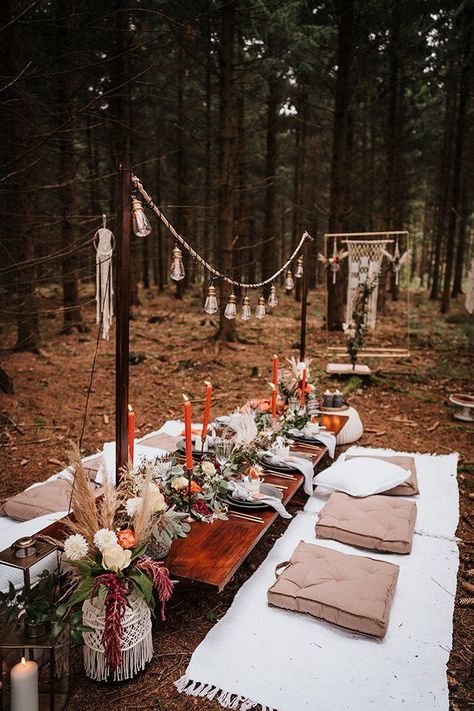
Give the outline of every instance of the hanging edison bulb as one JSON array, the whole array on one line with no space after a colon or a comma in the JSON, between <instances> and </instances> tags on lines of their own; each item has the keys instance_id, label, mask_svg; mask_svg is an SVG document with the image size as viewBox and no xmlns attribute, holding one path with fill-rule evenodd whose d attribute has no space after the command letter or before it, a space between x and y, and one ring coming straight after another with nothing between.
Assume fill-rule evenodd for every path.
<instances>
[{"instance_id":1,"label":"hanging edison bulb","mask_svg":"<svg viewBox=\"0 0 474 711\"><path fill-rule=\"evenodd\" d=\"M236 312L237 314L236 305L236 295L232 292L229 297L228 303L227 304L224 313L225 318L232 320L236 318Z\"/></svg>"},{"instance_id":2,"label":"hanging edison bulb","mask_svg":"<svg viewBox=\"0 0 474 711\"><path fill-rule=\"evenodd\" d=\"M298 257L297 263L297 267L295 273L295 278L301 278L303 275L304 270L303 265L303 257Z\"/></svg>"},{"instance_id":3,"label":"hanging edison bulb","mask_svg":"<svg viewBox=\"0 0 474 711\"><path fill-rule=\"evenodd\" d=\"M278 302L278 299L275 285L272 285L271 287L269 296L268 301L268 305L273 308L277 306Z\"/></svg>"},{"instance_id":4,"label":"hanging edison bulb","mask_svg":"<svg viewBox=\"0 0 474 711\"><path fill-rule=\"evenodd\" d=\"M291 270L286 271L285 282L285 289L288 291L292 291L294 287L294 282Z\"/></svg>"},{"instance_id":5,"label":"hanging edison bulb","mask_svg":"<svg viewBox=\"0 0 474 711\"><path fill-rule=\"evenodd\" d=\"M251 315L251 310L250 306L249 297L248 296L244 296L242 306L241 316L241 320L245 321L250 319Z\"/></svg>"},{"instance_id":6,"label":"hanging edison bulb","mask_svg":"<svg viewBox=\"0 0 474 711\"><path fill-rule=\"evenodd\" d=\"M132 216L132 226L134 234L139 237L146 237L151 233L152 229L149 221L144 211L143 206L141 201L134 197L132 197L132 204L131 208Z\"/></svg>"},{"instance_id":7,"label":"hanging edison bulb","mask_svg":"<svg viewBox=\"0 0 474 711\"><path fill-rule=\"evenodd\" d=\"M204 309L207 314L212 315L218 311L218 304L216 296L216 291L215 287L211 284L208 288L207 298L206 299Z\"/></svg>"},{"instance_id":8,"label":"hanging edison bulb","mask_svg":"<svg viewBox=\"0 0 474 711\"><path fill-rule=\"evenodd\" d=\"M256 318L261 319L265 318L265 298L261 295L258 300L258 302L255 313Z\"/></svg>"},{"instance_id":9,"label":"hanging edison bulb","mask_svg":"<svg viewBox=\"0 0 474 711\"><path fill-rule=\"evenodd\" d=\"M182 257L182 251L176 246L172 252L172 257L170 273L170 277L175 281L181 281L185 276L185 272L184 265Z\"/></svg>"}]
</instances>

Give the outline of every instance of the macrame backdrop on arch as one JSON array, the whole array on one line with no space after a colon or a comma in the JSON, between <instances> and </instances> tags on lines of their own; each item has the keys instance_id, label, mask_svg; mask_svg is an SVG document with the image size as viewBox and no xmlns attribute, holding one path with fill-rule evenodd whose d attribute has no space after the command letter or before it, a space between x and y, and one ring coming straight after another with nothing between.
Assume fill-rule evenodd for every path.
<instances>
[{"instance_id":1,"label":"macrame backdrop on arch","mask_svg":"<svg viewBox=\"0 0 474 711\"><path fill-rule=\"evenodd\" d=\"M403 283L403 295L400 299L399 317L405 312L406 330L398 327L395 337L392 331L383 328L375 329L378 317L377 310L378 293L383 281L374 291L370 298L367 328L373 335L363 349L362 357L405 358L410 356L410 279L408 267L411 254L410 236L407 230L392 230L386 231L326 233L323 236L323 252L318 253L318 259L332 276L332 283L346 278L341 271L342 264L347 258L347 288L344 289L347 300L344 305L343 320L350 323L359 284L367 278L371 278L387 267L395 284L398 288L399 276L405 272ZM328 324L330 289L326 287L326 352L329 357L347 357L347 349L338 333L331 334Z\"/></svg>"},{"instance_id":2,"label":"macrame backdrop on arch","mask_svg":"<svg viewBox=\"0 0 474 711\"><path fill-rule=\"evenodd\" d=\"M346 318L347 324L351 322L354 305L357 297L360 284L368 280L370 281L380 273L386 247L393 241L388 239L378 240L365 240L349 239L345 241L348 254L348 276ZM378 283L369 298L366 326L375 330L377 315Z\"/></svg>"}]
</instances>

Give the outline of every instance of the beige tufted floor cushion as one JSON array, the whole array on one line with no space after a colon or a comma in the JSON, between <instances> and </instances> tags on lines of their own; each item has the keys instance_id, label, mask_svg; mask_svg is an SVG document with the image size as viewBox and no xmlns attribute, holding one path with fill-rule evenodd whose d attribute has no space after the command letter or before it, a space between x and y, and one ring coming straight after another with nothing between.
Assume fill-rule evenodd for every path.
<instances>
[{"instance_id":1,"label":"beige tufted floor cushion","mask_svg":"<svg viewBox=\"0 0 474 711\"><path fill-rule=\"evenodd\" d=\"M391 604L398 577L399 567L391 563L372 559L364 556L349 555L324 547L300 541L289 562L277 567L288 565L268 591L268 604L293 611L308 613L315 617L345 628L380 638L385 636L388 624Z\"/></svg>"},{"instance_id":2,"label":"beige tufted floor cushion","mask_svg":"<svg viewBox=\"0 0 474 711\"><path fill-rule=\"evenodd\" d=\"M419 494L419 490L415 462L414 457L405 455L389 456L381 456L366 454L362 455L345 455L347 460L355 458L359 456L369 457L381 460L401 467L407 470L408 476L405 482L385 492L384 495L399 496L411 496Z\"/></svg>"},{"instance_id":3,"label":"beige tufted floor cushion","mask_svg":"<svg viewBox=\"0 0 474 711\"><path fill-rule=\"evenodd\" d=\"M316 527L316 537L330 539L371 550L406 554L411 551L416 515L416 504L411 501L383 495L378 495L361 498L355 498L343 493L333 492L325 506L321 509Z\"/></svg>"}]
</instances>

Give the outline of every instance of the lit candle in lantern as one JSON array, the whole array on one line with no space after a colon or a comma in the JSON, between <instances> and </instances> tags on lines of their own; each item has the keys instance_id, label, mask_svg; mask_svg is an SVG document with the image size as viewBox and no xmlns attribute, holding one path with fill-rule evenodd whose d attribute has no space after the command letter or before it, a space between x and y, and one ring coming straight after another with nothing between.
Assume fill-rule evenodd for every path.
<instances>
[{"instance_id":1,"label":"lit candle in lantern","mask_svg":"<svg viewBox=\"0 0 474 711\"><path fill-rule=\"evenodd\" d=\"M278 367L279 363L278 356L274 353L273 360L273 383L277 389L278 386Z\"/></svg>"},{"instance_id":2,"label":"lit candle in lantern","mask_svg":"<svg viewBox=\"0 0 474 711\"><path fill-rule=\"evenodd\" d=\"M191 404L187 396L183 394L184 402L184 410L185 432L185 441L186 463L186 468L191 471L193 466L192 449L192 417Z\"/></svg>"},{"instance_id":3,"label":"lit candle in lantern","mask_svg":"<svg viewBox=\"0 0 474 711\"><path fill-rule=\"evenodd\" d=\"M301 398L300 403L303 408L305 405L306 383L307 385L307 372L306 367L304 367L302 372L301 383Z\"/></svg>"},{"instance_id":4,"label":"lit candle in lantern","mask_svg":"<svg viewBox=\"0 0 474 711\"><path fill-rule=\"evenodd\" d=\"M204 414L202 432L201 436L204 443L207 436L207 431L209 422L211 405L212 393L213 388L211 383L205 380L206 388L205 407Z\"/></svg>"},{"instance_id":5,"label":"lit candle in lantern","mask_svg":"<svg viewBox=\"0 0 474 711\"><path fill-rule=\"evenodd\" d=\"M135 428L135 414L131 406L129 404L128 406L128 456L130 461L133 467L134 457L134 450Z\"/></svg>"},{"instance_id":6,"label":"lit candle in lantern","mask_svg":"<svg viewBox=\"0 0 474 711\"><path fill-rule=\"evenodd\" d=\"M39 707L38 676L38 666L36 662L31 660L27 661L22 657L21 662L17 664L12 668L10 676L11 694L11 711L38 711Z\"/></svg>"}]
</instances>

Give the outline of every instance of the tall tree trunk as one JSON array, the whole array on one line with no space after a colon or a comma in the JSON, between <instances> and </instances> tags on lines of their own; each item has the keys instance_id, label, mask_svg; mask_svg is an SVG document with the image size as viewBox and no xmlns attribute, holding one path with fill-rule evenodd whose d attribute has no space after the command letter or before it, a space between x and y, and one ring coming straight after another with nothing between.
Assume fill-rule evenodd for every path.
<instances>
[{"instance_id":1,"label":"tall tree trunk","mask_svg":"<svg viewBox=\"0 0 474 711\"><path fill-rule=\"evenodd\" d=\"M329 232L339 232L343 230L348 212L347 189L349 179L350 151L349 137L350 125L350 109L352 92L351 81L351 69L354 45L354 0L338 0L336 4L337 10L338 41L336 61L337 69L332 152L329 222ZM335 285L332 281L332 276L329 269L327 276L328 300L328 330L340 330L344 319L345 281L340 271Z\"/></svg>"},{"instance_id":2,"label":"tall tree trunk","mask_svg":"<svg viewBox=\"0 0 474 711\"><path fill-rule=\"evenodd\" d=\"M185 108L185 54L182 44L185 40L184 33L179 39L177 77L177 121L176 144L176 214L175 221L178 229L185 238L188 237L187 188L187 162L185 142L185 132L184 128L186 123ZM184 291L188 284L189 280L189 261L187 251L183 251L183 260L185 268L185 275L184 279L176 283L176 299L182 299Z\"/></svg>"},{"instance_id":3,"label":"tall tree trunk","mask_svg":"<svg viewBox=\"0 0 474 711\"><path fill-rule=\"evenodd\" d=\"M295 240L295 245L299 242L306 225L306 214L305 210L306 198L306 162L308 130L308 94L304 89L301 93L300 108L301 133L299 147L300 154L297 166L298 168L297 188L298 192L298 199L297 222ZM295 300L301 303L302 291L302 279L297 279L295 286Z\"/></svg>"},{"instance_id":4,"label":"tall tree trunk","mask_svg":"<svg viewBox=\"0 0 474 711\"><path fill-rule=\"evenodd\" d=\"M234 217L235 128L234 123L234 49L235 27L235 0L223 5L221 12L222 19L219 64L220 121L219 128L220 158L219 175L219 225L216 248L220 270L224 272L232 270L233 223ZM216 336L218 340L232 341L236 339L235 320L229 320L224 317L224 305L230 293L229 285L222 281L219 288L221 305L219 327Z\"/></svg>"},{"instance_id":5,"label":"tall tree trunk","mask_svg":"<svg viewBox=\"0 0 474 711\"><path fill-rule=\"evenodd\" d=\"M242 263L245 267L245 272L248 276L249 281L255 281L255 260L251 259L252 239L252 233L249 224L249 198L247 168L247 149L246 130L245 97L244 91L240 90L238 95L237 104L237 147L238 163L237 167L238 179L238 221L237 219L240 250L234 264L234 270L237 276L242 274Z\"/></svg>"},{"instance_id":6,"label":"tall tree trunk","mask_svg":"<svg viewBox=\"0 0 474 711\"><path fill-rule=\"evenodd\" d=\"M27 78L23 73L29 59L24 52L25 44L21 35L20 22L16 19L24 7L15 0L4 0L0 4L0 26L4 28L0 45L0 55L4 77L2 84L6 87L2 95L3 105L0 114L2 129L2 156L5 162L11 164L12 177L4 182L4 190L7 197L10 215L7 224L3 220L0 226L1 234L5 244L11 244L11 266L18 265L13 274L13 278L9 277L10 295L16 316L17 338L13 349L37 352L40 344L39 323L35 294L36 272L34 265L23 264L35 258L31 237L33 206L32 192L27 190L29 183L28 159L21 156L30 143L28 118L31 110L27 86ZM18 195L22 195L20 203Z\"/></svg>"},{"instance_id":7,"label":"tall tree trunk","mask_svg":"<svg viewBox=\"0 0 474 711\"><path fill-rule=\"evenodd\" d=\"M72 10L70 0L63 0L58 6L58 33L59 59L58 64L60 69L58 75L59 120L63 127L59 134L60 172L60 180L63 184L60 191L63 215L61 225L61 246L64 251L73 251L75 238L72 220L75 212L75 191L74 180L76 171L74 121L74 106L72 80L73 76L71 64L74 50L72 42L72 31L70 25L70 19ZM77 257L74 253L66 254L62 258L62 280L64 315L62 332L68 335L75 327L80 331L85 331L79 300L79 288L77 274Z\"/></svg>"},{"instance_id":8,"label":"tall tree trunk","mask_svg":"<svg viewBox=\"0 0 474 711\"><path fill-rule=\"evenodd\" d=\"M452 59L450 58L448 64L446 82L446 90L444 120L443 137L436 187L435 203L433 261L431 276L431 283L430 300L438 300L441 281L441 261L444 234L445 234L448 199L450 188L454 125L454 120L456 104L456 94Z\"/></svg>"},{"instance_id":9,"label":"tall tree trunk","mask_svg":"<svg viewBox=\"0 0 474 711\"><path fill-rule=\"evenodd\" d=\"M462 28L463 38L462 63L459 90L459 97L457 113L452 175L452 188L447 233L446 265L441 303L441 312L445 313L449 310L451 293L457 219L459 208L463 152L466 117L466 112L470 91L470 73L472 69L472 38L474 18L474 7L466 4L460 16L460 24Z\"/></svg>"},{"instance_id":10,"label":"tall tree trunk","mask_svg":"<svg viewBox=\"0 0 474 711\"><path fill-rule=\"evenodd\" d=\"M157 234L155 256L156 263L155 276L155 282L158 286L159 292L164 292L165 278L165 246L163 238L163 227L161 221L157 220ZM159 134L157 131L156 142L156 152L157 156L155 172L155 198L157 205L161 204L162 197L161 190L161 166L160 149Z\"/></svg>"},{"instance_id":11,"label":"tall tree trunk","mask_svg":"<svg viewBox=\"0 0 474 711\"><path fill-rule=\"evenodd\" d=\"M211 242L211 196L212 144L212 36L210 19L208 15L206 26L207 38L206 84L206 103L205 126L205 165L204 202L205 206L203 236L203 256L206 261L209 257L209 250ZM207 286L206 279L204 274L203 287L203 293L204 299Z\"/></svg>"},{"instance_id":12,"label":"tall tree trunk","mask_svg":"<svg viewBox=\"0 0 474 711\"><path fill-rule=\"evenodd\" d=\"M262 276L264 280L276 271L278 258L276 232L276 218L275 214L276 196L277 150L277 139L279 94L276 76L272 76L268 82L268 92L266 108L266 146L265 179L264 219L263 238L264 243L261 250ZM265 289L265 297L268 297L269 289Z\"/></svg>"},{"instance_id":13,"label":"tall tree trunk","mask_svg":"<svg viewBox=\"0 0 474 711\"><path fill-rule=\"evenodd\" d=\"M467 225L469 217L469 203L467 195L467 182L466 171L464 168L461 186L461 192L459 212L458 231L458 235L454 279L452 297L454 298L463 293L462 286L463 274L467 240Z\"/></svg>"},{"instance_id":14,"label":"tall tree trunk","mask_svg":"<svg viewBox=\"0 0 474 711\"><path fill-rule=\"evenodd\" d=\"M401 164L400 157L403 114L401 108L400 65L399 49L400 45L402 10L402 3L398 0L393 0L391 14L391 25L390 40L388 49L389 65L389 92L386 119L386 133L385 131L386 157L384 193L384 225L386 230L400 229L400 225L396 224L400 217L400 187L401 179L400 172ZM388 265L384 263L382 267L379 283L377 308L383 314L385 310L387 290L387 285L389 282L393 300L398 300L398 290L394 274L389 271Z\"/></svg>"}]
</instances>

